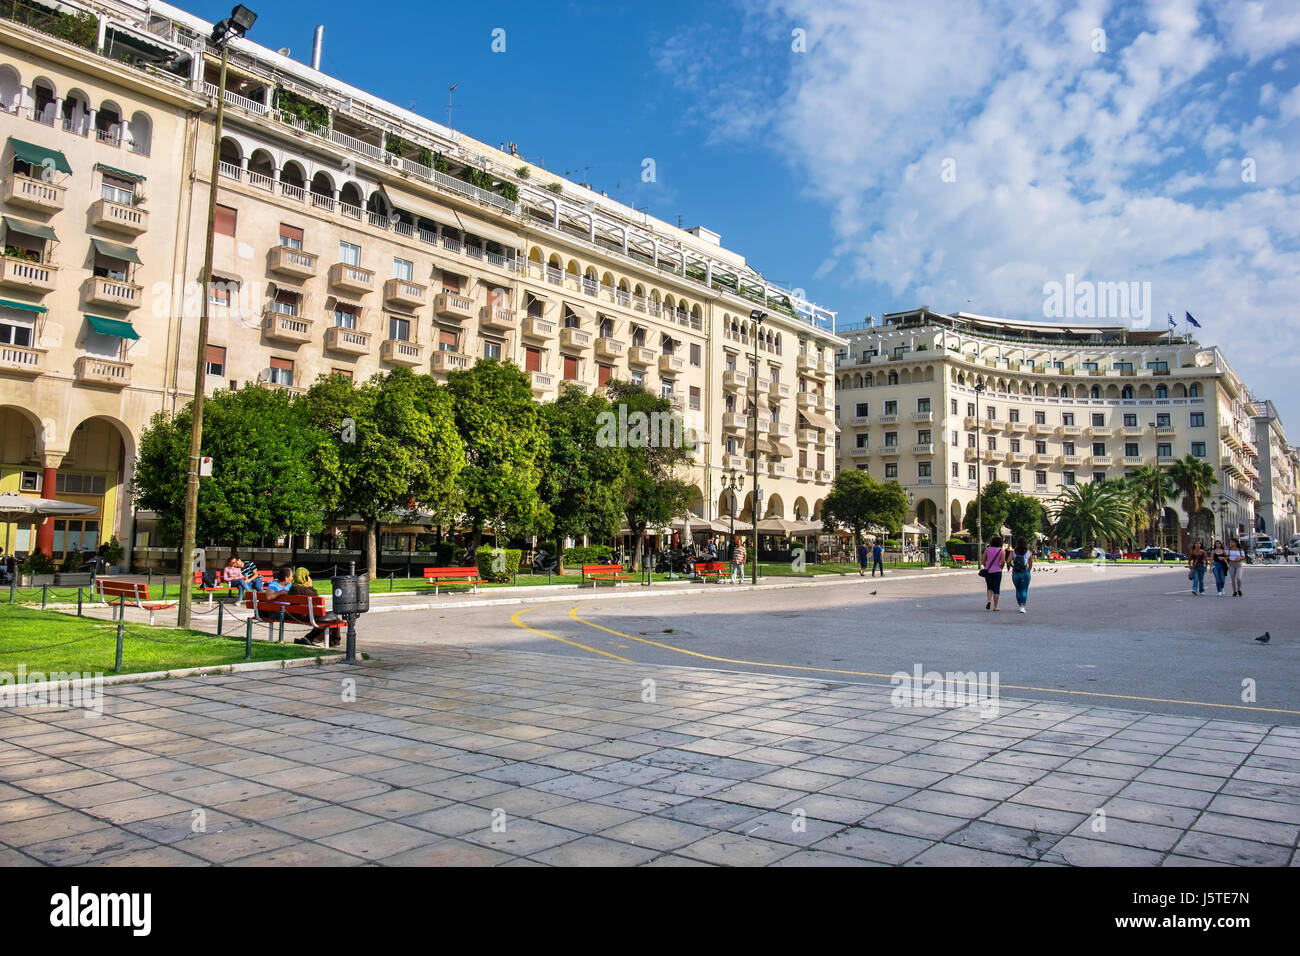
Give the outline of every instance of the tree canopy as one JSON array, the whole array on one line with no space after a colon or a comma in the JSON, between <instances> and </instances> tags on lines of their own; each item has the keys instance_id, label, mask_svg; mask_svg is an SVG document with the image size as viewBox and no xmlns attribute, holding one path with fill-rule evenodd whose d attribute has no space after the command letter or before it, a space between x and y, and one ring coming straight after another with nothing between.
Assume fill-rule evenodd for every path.
<instances>
[{"instance_id":1,"label":"tree canopy","mask_svg":"<svg viewBox=\"0 0 1300 956\"><path fill-rule=\"evenodd\" d=\"M896 480L881 484L865 471L855 469L841 472L835 479L832 489L822 504L823 526L828 533L843 527L853 531L855 546L862 543L864 533L870 526L876 525L892 529L900 527L908 508L905 492Z\"/></svg>"}]
</instances>

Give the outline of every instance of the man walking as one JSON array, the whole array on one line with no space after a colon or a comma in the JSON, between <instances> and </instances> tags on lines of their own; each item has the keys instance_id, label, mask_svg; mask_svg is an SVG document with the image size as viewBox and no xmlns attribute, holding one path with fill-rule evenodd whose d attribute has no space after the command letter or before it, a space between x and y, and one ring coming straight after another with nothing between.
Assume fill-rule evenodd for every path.
<instances>
[{"instance_id":1,"label":"man walking","mask_svg":"<svg viewBox=\"0 0 1300 956\"><path fill-rule=\"evenodd\" d=\"M858 544L857 551L857 556L860 569L860 576L865 576L868 567L869 551L864 542Z\"/></svg>"},{"instance_id":2,"label":"man walking","mask_svg":"<svg viewBox=\"0 0 1300 956\"><path fill-rule=\"evenodd\" d=\"M737 584L743 583L744 579L744 568L746 561L746 550L741 538L738 536L735 538L732 555L732 564L733 568L732 583Z\"/></svg>"},{"instance_id":3,"label":"man walking","mask_svg":"<svg viewBox=\"0 0 1300 956\"><path fill-rule=\"evenodd\" d=\"M878 568L882 577L884 573L883 564L883 548L878 539L872 550L872 563L871 576L874 577Z\"/></svg>"}]
</instances>

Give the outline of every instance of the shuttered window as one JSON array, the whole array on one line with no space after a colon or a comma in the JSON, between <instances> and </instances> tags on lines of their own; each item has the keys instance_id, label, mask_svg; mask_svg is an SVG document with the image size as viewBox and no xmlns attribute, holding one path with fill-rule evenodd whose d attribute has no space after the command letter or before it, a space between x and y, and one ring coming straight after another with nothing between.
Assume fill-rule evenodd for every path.
<instances>
[{"instance_id":1,"label":"shuttered window","mask_svg":"<svg viewBox=\"0 0 1300 956\"><path fill-rule=\"evenodd\" d=\"M571 381L577 381L578 377L578 358L564 355L564 370L563 379Z\"/></svg>"},{"instance_id":2,"label":"shuttered window","mask_svg":"<svg viewBox=\"0 0 1300 956\"><path fill-rule=\"evenodd\" d=\"M281 223L280 228L280 245L296 249L302 249L303 245L304 231L300 228Z\"/></svg>"},{"instance_id":3,"label":"shuttered window","mask_svg":"<svg viewBox=\"0 0 1300 956\"><path fill-rule=\"evenodd\" d=\"M207 344L205 362L206 374L224 376L226 361L226 347Z\"/></svg>"},{"instance_id":4,"label":"shuttered window","mask_svg":"<svg viewBox=\"0 0 1300 956\"><path fill-rule=\"evenodd\" d=\"M613 375L613 367L608 365L600 364L598 367L598 385L602 387L606 385L611 379Z\"/></svg>"},{"instance_id":5,"label":"shuttered window","mask_svg":"<svg viewBox=\"0 0 1300 956\"><path fill-rule=\"evenodd\" d=\"M541 369L541 350L536 348L525 347L525 371L532 372L539 372Z\"/></svg>"},{"instance_id":6,"label":"shuttered window","mask_svg":"<svg viewBox=\"0 0 1300 956\"><path fill-rule=\"evenodd\" d=\"M234 237L236 233L237 211L231 207L217 205L215 211L214 229L216 234Z\"/></svg>"}]
</instances>

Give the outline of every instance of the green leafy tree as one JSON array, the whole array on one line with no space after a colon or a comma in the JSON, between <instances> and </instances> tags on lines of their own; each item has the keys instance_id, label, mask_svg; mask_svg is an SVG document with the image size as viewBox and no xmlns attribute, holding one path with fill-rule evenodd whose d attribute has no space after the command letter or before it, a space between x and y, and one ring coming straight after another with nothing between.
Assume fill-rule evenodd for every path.
<instances>
[{"instance_id":1,"label":"green leafy tree","mask_svg":"<svg viewBox=\"0 0 1300 956\"><path fill-rule=\"evenodd\" d=\"M980 502L983 501L982 514L982 525L979 530L981 540L988 542L1006 524L1010 508L1009 484L1000 480L994 480L983 485L979 496L967 505L963 526L971 531L979 524Z\"/></svg>"},{"instance_id":2,"label":"green leafy tree","mask_svg":"<svg viewBox=\"0 0 1300 956\"><path fill-rule=\"evenodd\" d=\"M197 540L239 544L294 533L319 531L323 525L320 492L312 465L323 436L297 414L286 391L247 386L237 391L220 391L205 403L202 454L213 457L213 476L200 479L197 519ZM137 508L157 512L160 531L168 541L179 538L184 508L192 408L188 405L172 420L159 413L142 435L132 491Z\"/></svg>"},{"instance_id":3,"label":"green leafy tree","mask_svg":"<svg viewBox=\"0 0 1300 956\"><path fill-rule=\"evenodd\" d=\"M822 510L823 527L829 534L842 527L853 531L855 547L862 544L864 531L874 525L895 529L900 528L908 510L906 496L898 482L879 483L865 471L855 470L842 471L835 479L832 490L823 503Z\"/></svg>"},{"instance_id":4,"label":"green leafy tree","mask_svg":"<svg viewBox=\"0 0 1300 956\"><path fill-rule=\"evenodd\" d=\"M645 534L648 527L664 527L684 512L689 502L691 486L679 476L679 468L692 462L692 450L682 441L670 440L686 434L680 418L668 400L652 395L641 386L615 379L606 386L613 412L620 414L619 407L624 406L623 415L630 423L638 413L645 415L648 422L667 421L671 423L668 435L651 427L648 441L623 441L623 451L627 465L626 476L623 488L623 513L634 540L633 567L641 568Z\"/></svg>"},{"instance_id":5,"label":"green leafy tree","mask_svg":"<svg viewBox=\"0 0 1300 956\"><path fill-rule=\"evenodd\" d=\"M1011 533L1013 539L1023 537L1032 546L1041 527L1046 510L1041 502L1033 496L1016 493L1007 496L1008 507L1005 522Z\"/></svg>"},{"instance_id":6,"label":"green leafy tree","mask_svg":"<svg viewBox=\"0 0 1300 956\"><path fill-rule=\"evenodd\" d=\"M563 571L563 538L587 536L597 540L612 538L618 533L623 518L624 486L627 476L628 460L623 448L598 440L602 415L611 414L611 403L602 395L588 395L578 388L563 385L558 400L540 407L541 425L548 437L548 453L539 489L551 533L555 536L555 553Z\"/></svg>"},{"instance_id":7,"label":"green leafy tree","mask_svg":"<svg viewBox=\"0 0 1300 956\"><path fill-rule=\"evenodd\" d=\"M1068 540L1078 540L1088 555L1099 540L1107 542L1107 551L1113 550L1113 545L1123 540L1128 527L1128 511L1130 504L1114 487L1105 482L1083 482L1065 487L1053 502L1053 510L1058 537Z\"/></svg>"},{"instance_id":8,"label":"green leafy tree","mask_svg":"<svg viewBox=\"0 0 1300 956\"><path fill-rule=\"evenodd\" d=\"M321 443L315 459L324 510L340 517L358 515L366 525L366 567L371 578L377 575L379 526L401 513L421 508L440 517L453 513L456 500L456 479L464 465L464 452L455 425L451 394L430 377L400 367L358 387L340 376L330 376L317 382L300 400L304 419L330 439Z\"/></svg>"},{"instance_id":9,"label":"green leafy tree","mask_svg":"<svg viewBox=\"0 0 1300 956\"><path fill-rule=\"evenodd\" d=\"M533 400L529 376L514 364L489 359L448 375L448 388L452 396L456 427L464 444L465 466L459 477L461 504L473 530L471 550L478 551L484 527L507 528L520 533L538 528L546 522L538 489L547 446L537 403Z\"/></svg>"}]
</instances>

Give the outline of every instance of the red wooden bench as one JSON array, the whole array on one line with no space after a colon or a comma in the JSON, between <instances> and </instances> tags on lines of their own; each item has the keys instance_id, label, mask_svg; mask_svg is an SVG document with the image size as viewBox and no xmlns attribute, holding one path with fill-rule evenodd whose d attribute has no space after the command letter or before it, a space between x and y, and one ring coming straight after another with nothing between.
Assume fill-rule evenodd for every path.
<instances>
[{"instance_id":1,"label":"red wooden bench","mask_svg":"<svg viewBox=\"0 0 1300 956\"><path fill-rule=\"evenodd\" d=\"M283 638L283 624L294 624L311 628L323 628L333 630L346 626L346 621L333 616L327 611L324 598L318 595L291 594L287 592L259 592L250 590L245 596L245 604L253 613L254 621L270 625L273 633L275 623L281 623L281 642Z\"/></svg>"},{"instance_id":2,"label":"red wooden bench","mask_svg":"<svg viewBox=\"0 0 1300 956\"><path fill-rule=\"evenodd\" d=\"M1136 552L1123 552L1123 558L1127 560L1140 560L1140 555Z\"/></svg>"},{"instance_id":3,"label":"red wooden bench","mask_svg":"<svg viewBox=\"0 0 1300 956\"><path fill-rule=\"evenodd\" d=\"M177 605L178 601L159 601L150 599L148 585L137 582L103 579L98 579L95 583L95 589L102 603L110 606L110 598L116 598L117 616L121 621L126 605L149 611L149 625L153 627L155 611L171 609Z\"/></svg>"},{"instance_id":4,"label":"red wooden bench","mask_svg":"<svg viewBox=\"0 0 1300 956\"><path fill-rule=\"evenodd\" d=\"M951 556L952 561L958 564L963 564L967 562L968 559L965 555L955 554Z\"/></svg>"},{"instance_id":5,"label":"red wooden bench","mask_svg":"<svg viewBox=\"0 0 1300 956\"><path fill-rule=\"evenodd\" d=\"M594 586L601 580L610 581L613 586L617 586L618 581L632 579L633 575L625 573L621 564L599 564L595 565L582 565L582 578L584 582L589 579Z\"/></svg>"},{"instance_id":6,"label":"red wooden bench","mask_svg":"<svg viewBox=\"0 0 1300 956\"><path fill-rule=\"evenodd\" d=\"M477 593L477 583L482 583L478 567L439 567L425 568L422 573L427 583L432 583L437 594L440 583L466 583L472 585L472 590Z\"/></svg>"},{"instance_id":7,"label":"red wooden bench","mask_svg":"<svg viewBox=\"0 0 1300 956\"><path fill-rule=\"evenodd\" d=\"M699 577L707 579L708 576L714 575L720 583L724 574L731 574L730 569L727 563L722 561L717 561L713 562L696 562L695 567L695 572Z\"/></svg>"}]
</instances>

